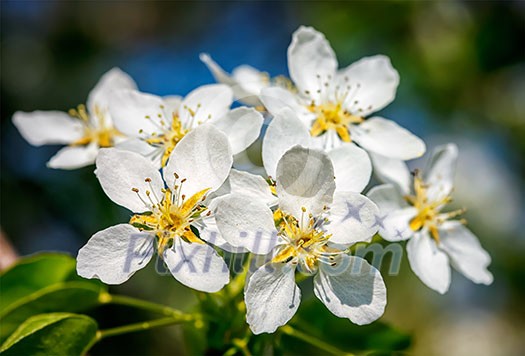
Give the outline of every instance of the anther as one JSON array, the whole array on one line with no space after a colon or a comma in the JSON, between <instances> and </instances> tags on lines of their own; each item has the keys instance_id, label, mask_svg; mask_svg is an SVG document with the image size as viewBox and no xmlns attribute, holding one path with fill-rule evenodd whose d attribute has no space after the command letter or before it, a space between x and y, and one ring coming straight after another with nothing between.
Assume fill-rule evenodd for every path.
<instances>
[{"instance_id":1,"label":"anther","mask_svg":"<svg viewBox=\"0 0 525 356\"><path fill-rule=\"evenodd\" d=\"M152 181L151 178L147 178L146 177L145 182L150 183Z\"/></svg>"},{"instance_id":2,"label":"anther","mask_svg":"<svg viewBox=\"0 0 525 356\"><path fill-rule=\"evenodd\" d=\"M131 188L132 191L136 193L140 192L139 191L139 189L137 188Z\"/></svg>"}]
</instances>

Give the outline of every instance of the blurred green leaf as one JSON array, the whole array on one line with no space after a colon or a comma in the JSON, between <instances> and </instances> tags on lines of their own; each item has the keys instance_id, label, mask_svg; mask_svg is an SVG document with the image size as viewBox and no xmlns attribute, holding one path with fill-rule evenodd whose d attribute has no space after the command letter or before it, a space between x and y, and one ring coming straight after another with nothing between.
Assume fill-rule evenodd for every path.
<instances>
[{"instance_id":1,"label":"blurred green leaf","mask_svg":"<svg viewBox=\"0 0 525 356\"><path fill-rule=\"evenodd\" d=\"M0 274L0 282L2 286L2 297L0 301L0 312L19 299L43 288L56 283L62 282L68 279L71 274L75 269L75 261L71 256L63 254L44 253L21 259L20 261L9 269Z\"/></svg>"},{"instance_id":2,"label":"blurred green leaf","mask_svg":"<svg viewBox=\"0 0 525 356\"><path fill-rule=\"evenodd\" d=\"M0 325L0 342L5 340L20 324L33 315L50 312L76 312L86 310L99 304L99 298L101 290L98 286L85 282L64 282L47 287L26 296L11 305L0 313L0 318L2 321Z\"/></svg>"},{"instance_id":3,"label":"blurred green leaf","mask_svg":"<svg viewBox=\"0 0 525 356\"><path fill-rule=\"evenodd\" d=\"M298 311L297 315L292 319L291 324L297 329L303 332L330 344L335 347L347 352L372 351L386 351L386 352L407 350L411 343L411 337L379 321L366 325L361 326L353 324L349 320L336 317L328 311L322 303L315 299L311 299L302 304ZM310 345L306 344L302 341L287 335L283 334L281 338L281 347L289 352L293 349L293 354L309 355L318 354L319 350L313 350Z\"/></svg>"},{"instance_id":4,"label":"blurred green leaf","mask_svg":"<svg viewBox=\"0 0 525 356\"><path fill-rule=\"evenodd\" d=\"M18 328L1 347L0 352L5 355L83 355L95 340L98 327L96 322L92 319L86 316L66 313L52 313L50 314L42 314L34 316L28 319L22 324Z\"/></svg>"},{"instance_id":5,"label":"blurred green leaf","mask_svg":"<svg viewBox=\"0 0 525 356\"><path fill-rule=\"evenodd\" d=\"M83 279L77 276L75 266L75 259L68 255L55 253L45 253L21 259L18 263L0 275L0 283L2 287L2 297L0 303L0 342L4 341L18 326L33 315L51 312L76 312L88 309L99 304L99 295L106 291L106 287L98 281Z\"/></svg>"}]
</instances>

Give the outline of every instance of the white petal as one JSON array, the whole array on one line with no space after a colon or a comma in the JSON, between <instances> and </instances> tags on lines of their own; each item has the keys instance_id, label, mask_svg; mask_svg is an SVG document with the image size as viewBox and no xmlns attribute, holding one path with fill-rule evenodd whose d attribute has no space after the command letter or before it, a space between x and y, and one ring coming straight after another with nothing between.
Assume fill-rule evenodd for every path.
<instances>
[{"instance_id":1,"label":"white petal","mask_svg":"<svg viewBox=\"0 0 525 356\"><path fill-rule=\"evenodd\" d=\"M93 116L96 112L96 107L103 112L106 111L109 105L109 101L113 91L126 89L133 90L137 90L136 84L130 76L118 68L113 68L102 76L98 82L88 95L87 104L87 108Z\"/></svg>"},{"instance_id":2,"label":"white petal","mask_svg":"<svg viewBox=\"0 0 525 356\"><path fill-rule=\"evenodd\" d=\"M374 172L378 179L385 183L393 183L403 194L408 195L411 191L412 177L406 164L403 160L388 158L387 157L370 152L369 154L373 164Z\"/></svg>"},{"instance_id":3,"label":"white petal","mask_svg":"<svg viewBox=\"0 0 525 356\"><path fill-rule=\"evenodd\" d=\"M423 141L405 129L401 127L392 121L379 117L374 117L369 119L357 126L353 126L351 134L356 142L365 149L378 154L391 158L395 158L405 160L413 159L419 157L425 153L425 145Z\"/></svg>"},{"instance_id":4,"label":"white petal","mask_svg":"<svg viewBox=\"0 0 525 356\"><path fill-rule=\"evenodd\" d=\"M322 84L327 81L334 79L338 64L335 54L330 45L323 34L310 27L301 26L292 36L292 41L288 49L288 67L291 78L301 93L310 92L307 95L314 99L320 97L316 90L323 89Z\"/></svg>"},{"instance_id":5,"label":"white petal","mask_svg":"<svg viewBox=\"0 0 525 356\"><path fill-rule=\"evenodd\" d=\"M152 200L157 204L157 196L160 201L162 195L161 190L165 185L156 166L149 160L136 153L128 151L124 151L113 148L99 150L99 154L96 160L96 169L95 173L106 195L114 202L136 213L150 210L151 208L146 192L150 191ZM139 193L133 192L133 188L138 189ZM151 181L149 183L145 181L148 177Z\"/></svg>"},{"instance_id":6,"label":"white petal","mask_svg":"<svg viewBox=\"0 0 525 356\"><path fill-rule=\"evenodd\" d=\"M265 203L268 207L277 204L277 198L272 193L269 185L263 177L234 169L232 169L228 178L221 187L213 195L218 196L225 195L231 193L237 193L253 200L258 200Z\"/></svg>"},{"instance_id":7,"label":"white petal","mask_svg":"<svg viewBox=\"0 0 525 356\"><path fill-rule=\"evenodd\" d=\"M474 234L459 222L452 221L446 223L439 229L440 243L440 248L448 254L452 264L458 271L474 282L488 285L493 282L493 275L487 269L491 261L491 257L482 247Z\"/></svg>"},{"instance_id":8,"label":"white petal","mask_svg":"<svg viewBox=\"0 0 525 356\"><path fill-rule=\"evenodd\" d=\"M230 194L214 200L215 206L214 212L217 225L224 239L233 246L245 248L256 254L268 254L275 247L277 240L277 232L274 224L273 213L264 202L252 199L239 194Z\"/></svg>"},{"instance_id":9,"label":"white petal","mask_svg":"<svg viewBox=\"0 0 525 356\"><path fill-rule=\"evenodd\" d=\"M152 158L155 154L156 151L159 151L161 155L163 153L163 149L158 147L154 147L143 140L138 138L130 138L116 144L115 147L120 150L131 151L139 154L146 157Z\"/></svg>"},{"instance_id":10,"label":"white petal","mask_svg":"<svg viewBox=\"0 0 525 356\"><path fill-rule=\"evenodd\" d=\"M458 155L458 147L454 144L448 144L437 147L433 150L431 158L428 161L423 177L424 182L428 185L428 198L433 201L439 200L450 194L454 185L454 179Z\"/></svg>"},{"instance_id":11,"label":"white petal","mask_svg":"<svg viewBox=\"0 0 525 356\"><path fill-rule=\"evenodd\" d=\"M446 293L449 288L451 276L449 261L447 255L437 247L434 241L427 232L416 233L416 235L410 239L407 245L407 255L411 268L424 284L442 294Z\"/></svg>"},{"instance_id":12,"label":"white petal","mask_svg":"<svg viewBox=\"0 0 525 356\"><path fill-rule=\"evenodd\" d=\"M228 85L232 88L235 98L249 105L255 106L262 105L262 104L258 98L260 91L266 84L264 77L261 72L249 66L241 66L235 69L232 75L230 75L223 70L208 54L202 53L200 56L201 61L206 65L216 80L220 83Z\"/></svg>"},{"instance_id":13,"label":"white petal","mask_svg":"<svg viewBox=\"0 0 525 356\"><path fill-rule=\"evenodd\" d=\"M241 107L231 111L219 119L210 121L211 123L226 134L230 143L232 149L232 153L236 154L243 151L255 141L259 136L264 120L263 116L259 112L252 108Z\"/></svg>"},{"instance_id":14,"label":"white petal","mask_svg":"<svg viewBox=\"0 0 525 356\"><path fill-rule=\"evenodd\" d=\"M166 96L162 97L163 102L165 107L164 110L165 113L167 118L173 118L173 116L177 116L179 112L181 104L182 104L182 97L176 95L172 95L170 96Z\"/></svg>"},{"instance_id":15,"label":"white petal","mask_svg":"<svg viewBox=\"0 0 525 356\"><path fill-rule=\"evenodd\" d=\"M241 65L233 69L232 76L237 83L243 88L245 92L255 96L258 96L263 88L267 87L270 83L268 75L248 65ZM239 99L241 100L245 100L245 97L240 96Z\"/></svg>"},{"instance_id":16,"label":"white petal","mask_svg":"<svg viewBox=\"0 0 525 356\"><path fill-rule=\"evenodd\" d=\"M367 196L378 205L380 211L376 218L375 225L379 226L379 233L386 241L401 241L409 238L415 234L409 227L410 222L417 214L417 210L409 206L396 188L390 184L385 184L374 187L368 192Z\"/></svg>"},{"instance_id":17,"label":"white petal","mask_svg":"<svg viewBox=\"0 0 525 356\"><path fill-rule=\"evenodd\" d=\"M212 293L219 291L225 285L229 282L229 273L228 268L224 261L212 247L206 244L190 243L184 241L180 238L177 238L174 243L174 247L165 251L164 255L164 259L172 275L181 283L189 287L200 291Z\"/></svg>"},{"instance_id":18,"label":"white petal","mask_svg":"<svg viewBox=\"0 0 525 356\"><path fill-rule=\"evenodd\" d=\"M370 57L365 57L338 72L338 81L342 87L351 86L350 93L345 104L346 108L351 112L362 116L366 116L383 108L394 100L399 82L399 73L393 68L389 58L383 55L377 55ZM358 112L358 108L363 110Z\"/></svg>"},{"instance_id":19,"label":"white petal","mask_svg":"<svg viewBox=\"0 0 525 356\"><path fill-rule=\"evenodd\" d=\"M365 151L353 144L346 143L328 152L328 154L333 163L336 183L336 187L337 191L346 191L361 192L367 185L370 179L372 171L372 167L370 159L368 155Z\"/></svg>"},{"instance_id":20,"label":"white petal","mask_svg":"<svg viewBox=\"0 0 525 356\"><path fill-rule=\"evenodd\" d=\"M165 118L164 103L160 97L154 95L132 90L119 90L113 92L110 99L109 110L115 126L120 131L128 136L135 137L151 136L153 134L159 134L168 129L171 122L171 118Z\"/></svg>"},{"instance_id":21,"label":"white petal","mask_svg":"<svg viewBox=\"0 0 525 356\"><path fill-rule=\"evenodd\" d=\"M302 145L308 148L310 140L310 135L307 128L297 117L291 109L284 109L278 112L269 125L263 140L262 149L262 157L265 169L268 175L275 178L276 174L277 165L283 154L295 145Z\"/></svg>"},{"instance_id":22,"label":"white petal","mask_svg":"<svg viewBox=\"0 0 525 356\"><path fill-rule=\"evenodd\" d=\"M329 205L332 201L335 188L335 184L333 166L330 160L326 154L320 151L306 148L299 146L295 146L286 152L279 161L277 168L276 181L276 188L279 201L279 207L285 212L291 214L296 217L300 217L302 213L302 209L306 208L307 212L316 216L322 212L325 206Z\"/></svg>"},{"instance_id":23,"label":"white petal","mask_svg":"<svg viewBox=\"0 0 525 356\"><path fill-rule=\"evenodd\" d=\"M408 206L408 204L405 200L401 194L394 185L390 184L384 184L373 187L366 195L379 207L381 214L386 214L394 210L397 210Z\"/></svg>"},{"instance_id":24,"label":"white petal","mask_svg":"<svg viewBox=\"0 0 525 356\"><path fill-rule=\"evenodd\" d=\"M181 182L182 179L187 179L182 185L182 193L189 197L204 189L209 189L212 191L220 187L228 176L233 162L231 151L228 140L225 134L212 125L207 124L198 127L187 134L176 146L173 151L167 164L164 168L164 177L168 186L173 187ZM176 183L175 173L180 177Z\"/></svg>"},{"instance_id":25,"label":"white petal","mask_svg":"<svg viewBox=\"0 0 525 356\"><path fill-rule=\"evenodd\" d=\"M269 88L264 88L261 92L260 98L266 109L274 116L278 114L281 109L285 108L289 108L294 112L296 116L300 116L302 118L306 114L306 110L304 106L300 104L299 99L295 94L283 88L279 87L267 87Z\"/></svg>"},{"instance_id":26,"label":"white petal","mask_svg":"<svg viewBox=\"0 0 525 356\"><path fill-rule=\"evenodd\" d=\"M259 268L250 278L245 289L245 299L247 311L247 321L253 334L272 333L279 327L287 323L294 315L299 307L301 296L301 292L295 282L295 269L286 264L270 264Z\"/></svg>"},{"instance_id":27,"label":"white petal","mask_svg":"<svg viewBox=\"0 0 525 356\"><path fill-rule=\"evenodd\" d=\"M244 253L249 251L242 247L237 247L230 244L223 238L217 226L216 220L214 214L213 214L209 216L204 215L199 222L195 224L195 225L199 231L199 237L203 240L225 251L233 253ZM209 207L210 210L214 211L214 202Z\"/></svg>"},{"instance_id":28,"label":"white petal","mask_svg":"<svg viewBox=\"0 0 525 356\"><path fill-rule=\"evenodd\" d=\"M92 143L86 146L71 146L65 147L59 150L50 160L47 164L48 168L59 169L75 169L83 167L90 165L94 163L98 153L99 149L98 144Z\"/></svg>"},{"instance_id":29,"label":"white petal","mask_svg":"<svg viewBox=\"0 0 525 356\"><path fill-rule=\"evenodd\" d=\"M378 230L376 223L376 216L379 215L379 209L370 199L358 193L350 192L336 192L332 203L329 210L329 223L324 225L328 233L332 235L329 242L339 244L351 244L362 241L370 241L373 236Z\"/></svg>"},{"instance_id":30,"label":"white petal","mask_svg":"<svg viewBox=\"0 0 525 356\"><path fill-rule=\"evenodd\" d=\"M88 278L97 278L107 284L120 284L126 281L137 271L145 267L152 257L154 253L154 236L147 233L140 232L135 228L128 224L119 224L98 232L92 236L85 246L80 249L77 258L77 272L81 277Z\"/></svg>"},{"instance_id":31,"label":"white petal","mask_svg":"<svg viewBox=\"0 0 525 356\"><path fill-rule=\"evenodd\" d=\"M68 144L80 139L84 133L84 126L81 120L72 118L66 113L58 111L36 111L28 113L18 111L13 116L13 123L17 128L21 134L31 145L38 146L46 144Z\"/></svg>"},{"instance_id":32,"label":"white petal","mask_svg":"<svg viewBox=\"0 0 525 356\"><path fill-rule=\"evenodd\" d=\"M362 258L351 256L343 255L339 265L335 267L330 267L323 264L318 274L314 279L314 293L334 315L343 318L348 318L354 323L360 325L368 324L378 319L383 315L387 300L386 295L386 287L379 271Z\"/></svg>"},{"instance_id":33,"label":"white petal","mask_svg":"<svg viewBox=\"0 0 525 356\"><path fill-rule=\"evenodd\" d=\"M210 119L217 119L222 117L228 112L233 100L233 92L227 85L221 84L212 84L202 86L192 91L184 98L179 111L181 122L187 127L195 127L205 122Z\"/></svg>"},{"instance_id":34,"label":"white petal","mask_svg":"<svg viewBox=\"0 0 525 356\"><path fill-rule=\"evenodd\" d=\"M414 236L415 234L413 230L409 227L410 222L414 219L417 214L417 209L411 206L400 209L391 211L385 216L383 213L377 220L380 234L385 240L393 242L402 241Z\"/></svg>"}]
</instances>

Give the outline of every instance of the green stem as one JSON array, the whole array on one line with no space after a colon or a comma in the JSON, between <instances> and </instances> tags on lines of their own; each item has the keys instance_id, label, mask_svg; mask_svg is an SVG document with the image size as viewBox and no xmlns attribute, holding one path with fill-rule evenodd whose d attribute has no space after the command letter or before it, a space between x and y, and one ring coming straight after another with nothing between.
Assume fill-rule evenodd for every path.
<instances>
[{"instance_id":1,"label":"green stem","mask_svg":"<svg viewBox=\"0 0 525 356\"><path fill-rule=\"evenodd\" d=\"M251 356L251 354L247 346L248 342L248 339L233 339L232 342L235 347L245 356Z\"/></svg>"},{"instance_id":2,"label":"green stem","mask_svg":"<svg viewBox=\"0 0 525 356\"><path fill-rule=\"evenodd\" d=\"M322 350L334 355L343 355L350 356L354 354L344 352L333 346L323 341L311 336L304 333L288 325L283 326L279 329L284 333L288 335L296 338L306 342Z\"/></svg>"},{"instance_id":3,"label":"green stem","mask_svg":"<svg viewBox=\"0 0 525 356\"><path fill-rule=\"evenodd\" d=\"M125 334L133 332L141 331L164 326L178 324L194 320L191 315L185 315L179 318L175 317L169 317L157 319L145 322L141 322L113 328L101 330L97 333L97 341L108 337Z\"/></svg>"},{"instance_id":4,"label":"green stem","mask_svg":"<svg viewBox=\"0 0 525 356\"><path fill-rule=\"evenodd\" d=\"M174 318L185 316L185 314L180 311L170 307L163 305L134 298L125 296L117 295L113 295L108 293L104 293L100 295L99 299L102 304L114 304L132 307L160 314Z\"/></svg>"}]
</instances>

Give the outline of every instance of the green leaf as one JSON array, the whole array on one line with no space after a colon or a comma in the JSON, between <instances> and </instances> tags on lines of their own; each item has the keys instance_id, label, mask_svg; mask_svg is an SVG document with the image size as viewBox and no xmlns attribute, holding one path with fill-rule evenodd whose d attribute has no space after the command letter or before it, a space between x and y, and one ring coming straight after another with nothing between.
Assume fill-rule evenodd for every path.
<instances>
[{"instance_id":1,"label":"green leaf","mask_svg":"<svg viewBox=\"0 0 525 356\"><path fill-rule=\"evenodd\" d=\"M97 338L97 331L98 327L96 322L88 316L65 313L54 313L50 314L42 314L34 316L28 319L22 324L18 328L0 348L1 355L81 355L85 353Z\"/></svg>"},{"instance_id":2,"label":"green leaf","mask_svg":"<svg viewBox=\"0 0 525 356\"><path fill-rule=\"evenodd\" d=\"M84 281L73 281L54 284L27 295L21 298L16 302L11 304L0 313L0 342L2 342L23 322L30 317L37 314L52 312L76 312L85 310L94 307L100 303L100 296L104 289L94 284Z\"/></svg>"},{"instance_id":3,"label":"green leaf","mask_svg":"<svg viewBox=\"0 0 525 356\"><path fill-rule=\"evenodd\" d=\"M10 268L0 273L0 283L2 287L2 298L0 298L0 314L8 307L22 298L35 292L41 289L57 283L68 281L81 281L105 288L103 284L96 280L87 280L78 276L76 272L76 260L69 255L60 253L41 253L20 259L17 263Z\"/></svg>"},{"instance_id":4,"label":"green leaf","mask_svg":"<svg viewBox=\"0 0 525 356\"><path fill-rule=\"evenodd\" d=\"M0 301L0 312L21 298L50 285L67 280L75 269L75 261L71 256L63 254L44 253L44 254L35 255L22 259L16 264L9 269L0 274L0 282L2 286L2 297Z\"/></svg>"},{"instance_id":5,"label":"green leaf","mask_svg":"<svg viewBox=\"0 0 525 356\"><path fill-rule=\"evenodd\" d=\"M411 344L411 340L410 336L395 329L380 321L373 322L372 324L360 326L352 323L347 319L339 318L330 313L322 303L316 299L311 299L301 304L297 314L292 320L291 323L295 328L303 332L330 344L346 352L381 351L391 352L394 351L406 350ZM294 338L283 334L281 340L282 345L284 350L294 350L294 354L302 354L307 355L318 354L318 350L300 340Z\"/></svg>"}]
</instances>

